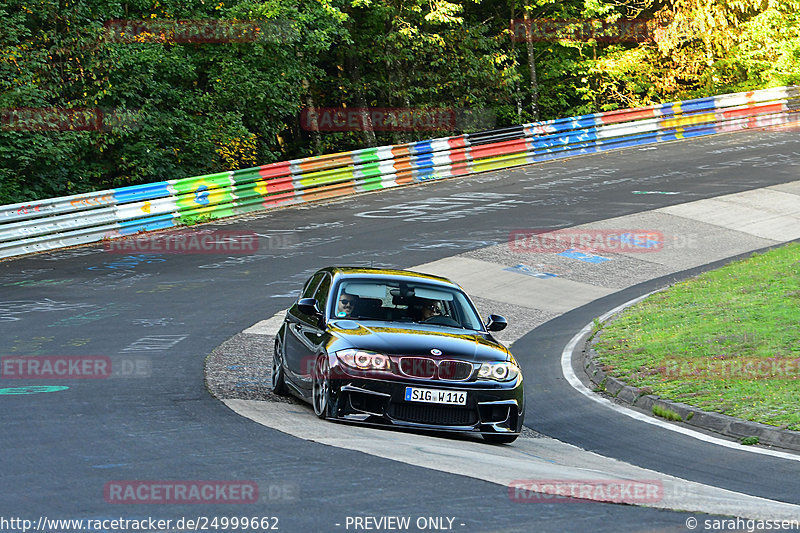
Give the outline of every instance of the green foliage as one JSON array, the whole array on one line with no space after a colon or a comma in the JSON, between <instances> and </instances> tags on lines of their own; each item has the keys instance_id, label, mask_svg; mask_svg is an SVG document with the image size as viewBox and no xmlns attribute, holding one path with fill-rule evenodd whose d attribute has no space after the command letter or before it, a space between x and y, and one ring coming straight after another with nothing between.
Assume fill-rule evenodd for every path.
<instances>
[{"instance_id":1,"label":"green foliage","mask_svg":"<svg viewBox=\"0 0 800 533\"><path fill-rule=\"evenodd\" d=\"M0 173L0 204L203 174L277 160L289 155L281 145L281 136L296 116L303 90L297 79L316 79L323 73L316 65L316 56L347 36L337 10L318 2L305 2L302 7L280 2L220 4L198 2L126 3L79 0L62 6L53 1L11 0L5 10L9 15L3 37L0 64L0 109L55 108L62 121L58 128L35 131L22 127L3 132L0 142L3 164ZM147 24L192 20L221 32L235 22L257 20L265 27L261 38L220 43L161 38L157 32L131 39L104 26L119 18ZM86 109L103 118L103 127L92 131L64 131L63 117L74 109Z\"/></svg>"},{"instance_id":2,"label":"green foliage","mask_svg":"<svg viewBox=\"0 0 800 533\"><path fill-rule=\"evenodd\" d=\"M103 126L88 129L5 127L0 134L0 204L211 173L311 155L407 141L527 122L534 118L532 104L535 94L541 120L745 89L800 83L800 6L798 0L669 0L655 4L650 0L410 0L403 2L368 0L159 0L4 0L0 5L0 110L53 109L62 116L90 111ZM312 133L303 129L297 117L309 104L318 107L386 107L476 110L496 120L459 124L450 131ZM508 23L526 14L534 20L595 18L611 21L635 17L656 17L666 23L656 42L616 43L559 39L529 43L512 41ZM257 37L204 42L175 39L162 29L178 20L189 20L221 29L247 23L259 27ZM132 21L150 30L133 35L112 21Z\"/></svg>"},{"instance_id":3,"label":"green foliage","mask_svg":"<svg viewBox=\"0 0 800 533\"><path fill-rule=\"evenodd\" d=\"M603 322L600 321L599 318L594 318L593 321L593 325L589 336L588 339L589 340L593 339L597 334L603 327Z\"/></svg>"},{"instance_id":4,"label":"green foliage","mask_svg":"<svg viewBox=\"0 0 800 533\"><path fill-rule=\"evenodd\" d=\"M652 410L654 415L671 421L675 421L682 422L683 420L681 416L676 412L668 408L663 407L659 405L653 405Z\"/></svg>"}]
</instances>

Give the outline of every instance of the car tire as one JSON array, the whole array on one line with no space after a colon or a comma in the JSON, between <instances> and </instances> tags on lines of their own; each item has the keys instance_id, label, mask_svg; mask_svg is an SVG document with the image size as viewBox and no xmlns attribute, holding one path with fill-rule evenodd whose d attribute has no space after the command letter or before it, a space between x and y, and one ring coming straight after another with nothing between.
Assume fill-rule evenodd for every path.
<instances>
[{"instance_id":1,"label":"car tire","mask_svg":"<svg viewBox=\"0 0 800 533\"><path fill-rule=\"evenodd\" d=\"M321 419L329 418L330 414L330 367L329 362L326 356L323 355L318 357L314 370L312 381L312 402L315 414Z\"/></svg>"},{"instance_id":2,"label":"car tire","mask_svg":"<svg viewBox=\"0 0 800 533\"><path fill-rule=\"evenodd\" d=\"M277 395L282 396L287 396L289 392L285 382L285 371L283 367L280 347L278 341L275 342L274 353L272 363L272 372L271 376L272 392Z\"/></svg>"},{"instance_id":3,"label":"car tire","mask_svg":"<svg viewBox=\"0 0 800 533\"><path fill-rule=\"evenodd\" d=\"M513 434L493 433L495 434L482 434L483 439L488 443L495 444L509 444L513 442L517 439L519 435Z\"/></svg>"}]
</instances>

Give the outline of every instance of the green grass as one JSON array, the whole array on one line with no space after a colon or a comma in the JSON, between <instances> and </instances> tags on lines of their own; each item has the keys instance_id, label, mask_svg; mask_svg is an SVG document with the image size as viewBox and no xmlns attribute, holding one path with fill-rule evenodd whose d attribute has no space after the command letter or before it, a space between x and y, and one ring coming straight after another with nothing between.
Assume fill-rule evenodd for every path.
<instances>
[{"instance_id":1,"label":"green grass","mask_svg":"<svg viewBox=\"0 0 800 533\"><path fill-rule=\"evenodd\" d=\"M648 387L657 395L704 409L793 430L800 430L800 277L800 244L791 244L764 254L759 254L678 284L626 310L617 319L605 324L595 347L607 373L637 387ZM783 371L780 376L766 376L747 367L739 369L743 363L758 364L777 364ZM734 369L721 372L719 368Z\"/></svg>"},{"instance_id":2,"label":"green grass","mask_svg":"<svg viewBox=\"0 0 800 533\"><path fill-rule=\"evenodd\" d=\"M603 327L603 323L597 318L596 317L593 321L593 326L590 335L587 340L591 341Z\"/></svg>"},{"instance_id":3,"label":"green grass","mask_svg":"<svg viewBox=\"0 0 800 533\"><path fill-rule=\"evenodd\" d=\"M655 405L651 408L654 415L673 421L683 421L682 417L676 412L670 409L662 407L658 405Z\"/></svg>"}]
</instances>

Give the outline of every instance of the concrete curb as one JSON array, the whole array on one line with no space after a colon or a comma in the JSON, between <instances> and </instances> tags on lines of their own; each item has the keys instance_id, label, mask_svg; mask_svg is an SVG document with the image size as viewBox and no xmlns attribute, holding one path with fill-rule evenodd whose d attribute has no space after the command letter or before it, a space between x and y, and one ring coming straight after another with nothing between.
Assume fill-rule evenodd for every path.
<instances>
[{"instance_id":1,"label":"concrete curb","mask_svg":"<svg viewBox=\"0 0 800 533\"><path fill-rule=\"evenodd\" d=\"M589 334L575 347L582 346L581 357L581 366L591 382L621 403L642 409L652 414L654 406L671 410L679 415L682 420L676 424L684 424L717 433L740 440L747 437L758 437L758 444L773 446L800 452L800 432L781 429L761 423L748 421L727 415L702 410L693 406L659 397L639 388L628 385L623 381L607 374L603 369L603 365L596 360L597 354L593 346L602 329L593 335ZM618 310L617 314L637 302L633 301Z\"/></svg>"}]
</instances>

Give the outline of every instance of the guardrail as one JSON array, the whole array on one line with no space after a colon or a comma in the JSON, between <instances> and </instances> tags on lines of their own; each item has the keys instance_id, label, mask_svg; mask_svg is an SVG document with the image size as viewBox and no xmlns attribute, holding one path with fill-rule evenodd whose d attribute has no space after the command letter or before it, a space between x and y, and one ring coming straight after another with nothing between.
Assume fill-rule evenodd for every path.
<instances>
[{"instance_id":1,"label":"guardrail","mask_svg":"<svg viewBox=\"0 0 800 533\"><path fill-rule=\"evenodd\" d=\"M305 202L515 166L547 160L619 148L746 129L800 122L800 85L683 101L640 108L601 113L528 124L478 133L287 161L251 168L25 203L0 206L0 258L4 258L120 237Z\"/></svg>"}]
</instances>

